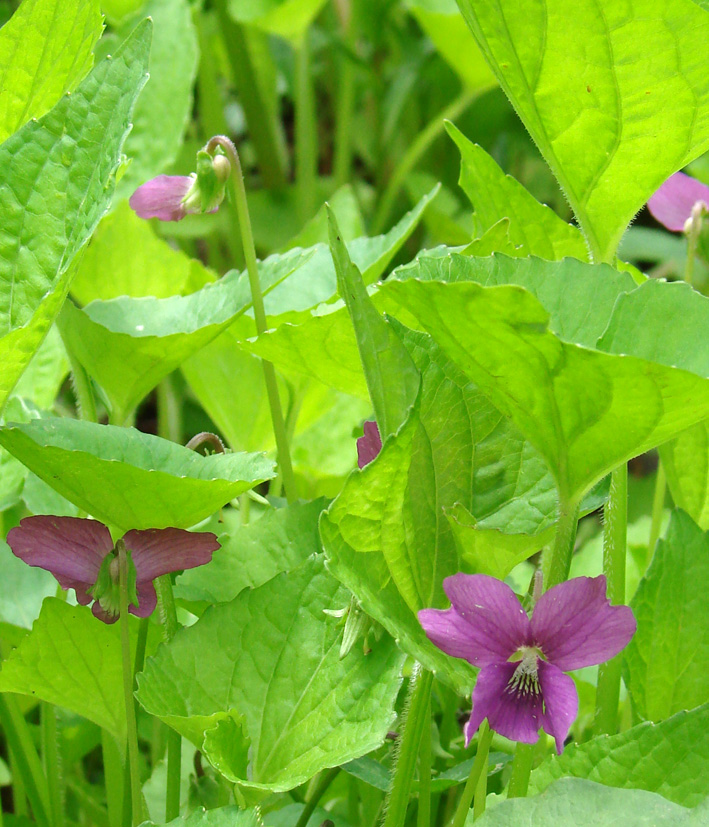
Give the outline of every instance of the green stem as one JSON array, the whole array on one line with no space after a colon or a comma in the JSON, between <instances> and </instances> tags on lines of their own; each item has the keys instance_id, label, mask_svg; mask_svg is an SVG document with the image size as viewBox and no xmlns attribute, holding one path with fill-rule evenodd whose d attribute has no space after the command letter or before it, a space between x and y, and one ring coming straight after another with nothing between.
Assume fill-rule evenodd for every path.
<instances>
[{"instance_id":1,"label":"green stem","mask_svg":"<svg viewBox=\"0 0 709 827\"><path fill-rule=\"evenodd\" d=\"M3 693L0 697L0 721L13 761L14 768L21 779L24 791L31 805L36 822L46 827L50 824L51 805L47 783L33 740L26 721L20 710L15 696Z\"/></svg>"},{"instance_id":2,"label":"green stem","mask_svg":"<svg viewBox=\"0 0 709 827\"><path fill-rule=\"evenodd\" d=\"M488 777L487 772L481 772L475 792L473 809L474 815L474 820L480 817L484 812L486 807L487 787L487 783Z\"/></svg>"},{"instance_id":3,"label":"green stem","mask_svg":"<svg viewBox=\"0 0 709 827\"><path fill-rule=\"evenodd\" d=\"M425 719L420 741L419 756L419 785L418 800L417 827L430 827L431 819L431 696L429 692L425 713Z\"/></svg>"},{"instance_id":4,"label":"green stem","mask_svg":"<svg viewBox=\"0 0 709 827\"><path fill-rule=\"evenodd\" d=\"M139 763L139 753L137 729L133 690L134 679L130 648L130 633L128 609L129 604L128 591L128 563L125 545L120 539L116 546L118 552L119 570L120 614L122 657L123 663L123 681L127 731L127 748L129 764L132 808L132 817L133 827L137 827L144 818Z\"/></svg>"},{"instance_id":5,"label":"green stem","mask_svg":"<svg viewBox=\"0 0 709 827\"><path fill-rule=\"evenodd\" d=\"M487 719L481 724L478 734L478 742L476 756L453 819L452 827L463 827L467 818L472 802L482 776L486 777L489 749L492 738L492 731L489 727Z\"/></svg>"},{"instance_id":6,"label":"green stem","mask_svg":"<svg viewBox=\"0 0 709 827\"><path fill-rule=\"evenodd\" d=\"M466 90L435 116L411 144L392 174L380 201L373 221L372 234L382 233L400 190L409 174L434 141L444 132L446 120L453 120L457 118L475 101L481 90L474 91Z\"/></svg>"},{"instance_id":7,"label":"green stem","mask_svg":"<svg viewBox=\"0 0 709 827\"><path fill-rule=\"evenodd\" d=\"M609 498L604 510L603 569L607 579L607 594L611 603L617 605L625 602L625 583L627 540L627 493L628 481L627 464L624 463L612 472ZM622 659L621 654L599 666L594 727L594 734L612 734L617 731Z\"/></svg>"},{"instance_id":8,"label":"green stem","mask_svg":"<svg viewBox=\"0 0 709 827\"><path fill-rule=\"evenodd\" d=\"M157 403L157 425L158 435L173 442L182 443L182 416L180 400L175 390L174 381L174 376L170 375L163 379L156 389Z\"/></svg>"},{"instance_id":9,"label":"green stem","mask_svg":"<svg viewBox=\"0 0 709 827\"><path fill-rule=\"evenodd\" d=\"M656 477L652 509L652 520L648 544L647 565L651 561L655 547L660 535L664 510L664 506L666 494L666 475L662 461L659 460Z\"/></svg>"},{"instance_id":10,"label":"green stem","mask_svg":"<svg viewBox=\"0 0 709 827\"><path fill-rule=\"evenodd\" d=\"M64 781L62 773L63 764L58 733L56 709L52 704L41 702L40 715L42 754L44 770L47 781L52 827L64 827Z\"/></svg>"},{"instance_id":11,"label":"green stem","mask_svg":"<svg viewBox=\"0 0 709 827\"><path fill-rule=\"evenodd\" d=\"M688 227L686 232L687 238L687 255L685 264L684 281L693 287L693 277L697 246L698 241L702 226L704 208L700 203L695 205L692 209Z\"/></svg>"},{"instance_id":12,"label":"green stem","mask_svg":"<svg viewBox=\"0 0 709 827\"><path fill-rule=\"evenodd\" d=\"M97 422L98 420L94 395L90 378L87 372L70 349L64 343L71 369L71 373L72 387L75 395L78 415L80 419L91 422Z\"/></svg>"},{"instance_id":13,"label":"green stem","mask_svg":"<svg viewBox=\"0 0 709 827\"><path fill-rule=\"evenodd\" d=\"M295 826L296 827L305 827L318 804L322 796L339 772L340 766L326 770L321 773L310 794L303 810Z\"/></svg>"},{"instance_id":14,"label":"green stem","mask_svg":"<svg viewBox=\"0 0 709 827\"><path fill-rule=\"evenodd\" d=\"M106 730L102 728L101 733L102 754L104 773L104 781L108 818L110 827L124 827L124 799L126 791L124 781L124 765L117 745L113 736Z\"/></svg>"},{"instance_id":15,"label":"green stem","mask_svg":"<svg viewBox=\"0 0 709 827\"><path fill-rule=\"evenodd\" d=\"M544 563L544 586L545 590L568 579L572 554L575 542L577 528L579 507L578 503L561 500L559 508L559 515L554 542Z\"/></svg>"},{"instance_id":16,"label":"green stem","mask_svg":"<svg viewBox=\"0 0 709 827\"><path fill-rule=\"evenodd\" d=\"M405 820L421 736L425 725L431 721L426 714L429 708L433 674L419 666L417 674L411 679L408 708L400 735L400 745L386 811L383 827L403 827Z\"/></svg>"},{"instance_id":17,"label":"green stem","mask_svg":"<svg viewBox=\"0 0 709 827\"><path fill-rule=\"evenodd\" d=\"M337 188L341 187L349 181L352 161L352 127L355 93L355 77L353 61L350 54L342 52L338 62L338 86L336 100L333 170ZM343 40L348 49L354 50L355 44L351 5L349 0L341 0L335 4L342 31Z\"/></svg>"},{"instance_id":18,"label":"green stem","mask_svg":"<svg viewBox=\"0 0 709 827\"><path fill-rule=\"evenodd\" d=\"M512 772L508 787L507 798L524 797L527 795L528 788L535 750L535 744L518 743L516 749L512 767Z\"/></svg>"},{"instance_id":19,"label":"green stem","mask_svg":"<svg viewBox=\"0 0 709 827\"><path fill-rule=\"evenodd\" d=\"M295 48L296 57L295 70L295 175L299 217L302 224L309 220L315 212L317 175L317 137L311 77L309 40L307 30Z\"/></svg>"},{"instance_id":20,"label":"green stem","mask_svg":"<svg viewBox=\"0 0 709 827\"><path fill-rule=\"evenodd\" d=\"M257 334L262 335L268 328L260 282L243 175L237 150L231 141L225 136L214 136L207 145L207 151L211 153L218 145L224 150L232 166L231 178L238 222L238 229L241 234L251 291ZM275 371L271 362L262 359L262 363L278 456L278 463L288 501L293 502L297 497L296 488L284 418L279 395Z\"/></svg>"},{"instance_id":21,"label":"green stem","mask_svg":"<svg viewBox=\"0 0 709 827\"><path fill-rule=\"evenodd\" d=\"M286 167L285 144L281 132L280 123L273 108L268 106L252 59L248 33L242 26L234 21L228 10L228 0L216 0L216 9L219 20L219 24L239 96L239 101L244 111L251 139L265 186L270 189L284 187L286 183Z\"/></svg>"}]
</instances>

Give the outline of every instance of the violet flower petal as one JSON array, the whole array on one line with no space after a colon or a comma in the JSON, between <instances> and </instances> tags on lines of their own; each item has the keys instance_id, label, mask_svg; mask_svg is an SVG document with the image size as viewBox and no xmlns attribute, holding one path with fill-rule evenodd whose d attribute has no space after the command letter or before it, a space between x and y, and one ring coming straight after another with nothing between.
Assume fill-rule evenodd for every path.
<instances>
[{"instance_id":1,"label":"violet flower petal","mask_svg":"<svg viewBox=\"0 0 709 827\"><path fill-rule=\"evenodd\" d=\"M486 575L469 575L460 573L447 578L443 582L443 588L457 614L468 624L468 637L470 648L478 654L470 662L478 666L484 666L496 662L504 662L522 646L527 645L530 639L530 620L512 589L500 580Z\"/></svg>"},{"instance_id":2,"label":"violet flower petal","mask_svg":"<svg viewBox=\"0 0 709 827\"><path fill-rule=\"evenodd\" d=\"M130 604L129 609L129 613L141 618L148 617L155 610L157 603L157 597L155 588L152 581L137 583L136 589L138 600L138 606Z\"/></svg>"},{"instance_id":3,"label":"violet flower petal","mask_svg":"<svg viewBox=\"0 0 709 827\"><path fill-rule=\"evenodd\" d=\"M483 720L487 717L491 729L512 740L527 743L537 743L538 733L544 722L543 701L541 690L537 692L522 692L508 687L519 664L515 663L499 663L487 666L479 672L473 695L473 706L471 716L464 729L467 746Z\"/></svg>"},{"instance_id":4,"label":"violet flower petal","mask_svg":"<svg viewBox=\"0 0 709 827\"><path fill-rule=\"evenodd\" d=\"M193 184L193 178L186 176L176 176L160 175L139 186L129 200L129 204L139 217L146 219L155 217L163 221L178 221L185 217L186 210L182 201Z\"/></svg>"},{"instance_id":5,"label":"violet flower petal","mask_svg":"<svg viewBox=\"0 0 709 827\"><path fill-rule=\"evenodd\" d=\"M85 591L96 582L103 559L114 548L109 529L100 522L88 519L39 515L25 518L8 533L7 540L14 554L29 565L43 568L54 575L63 589L75 588L79 602L85 606L92 599Z\"/></svg>"},{"instance_id":6,"label":"violet flower petal","mask_svg":"<svg viewBox=\"0 0 709 827\"><path fill-rule=\"evenodd\" d=\"M577 691L573 680L570 676L566 675L557 666L539 659L538 664L538 677L544 701L545 712L543 727L548 734L555 739L557 753L562 754L564 744L570 728L578 713L579 704Z\"/></svg>"},{"instance_id":7,"label":"violet flower petal","mask_svg":"<svg viewBox=\"0 0 709 827\"><path fill-rule=\"evenodd\" d=\"M630 608L622 605L612 606L606 596L606 577L601 575L595 578L579 577L562 583L545 592L535 606L531 620L532 640L542 651L547 659L563 671L567 671L604 662L617 654L628 644L636 629L636 621Z\"/></svg>"},{"instance_id":8,"label":"violet flower petal","mask_svg":"<svg viewBox=\"0 0 709 827\"><path fill-rule=\"evenodd\" d=\"M91 611L96 618L109 625L113 624L117 621L119 616L118 614L114 615L107 612L103 609L98 601L95 601L91 607Z\"/></svg>"},{"instance_id":9,"label":"violet flower petal","mask_svg":"<svg viewBox=\"0 0 709 827\"><path fill-rule=\"evenodd\" d=\"M448 655L464 659L476 666L485 666L506 660L509 654L503 656L497 648L485 649L487 642L485 638L481 641L476 638L470 623L461 617L454 608L445 610L427 609L418 612L418 618L429 640Z\"/></svg>"},{"instance_id":10,"label":"violet flower petal","mask_svg":"<svg viewBox=\"0 0 709 827\"><path fill-rule=\"evenodd\" d=\"M126 547L132 552L132 559L136 569L136 580L139 585L167 573L193 568L209 562L214 551L221 547L215 534L208 532L197 533L175 528L131 530L123 537Z\"/></svg>"},{"instance_id":11,"label":"violet flower petal","mask_svg":"<svg viewBox=\"0 0 709 827\"><path fill-rule=\"evenodd\" d=\"M656 220L672 231L681 232L684 228L685 222L690 216L693 207L696 202L703 201L709 208L709 188L694 178L683 173L679 172L671 176L648 200L648 209Z\"/></svg>"},{"instance_id":12,"label":"violet flower petal","mask_svg":"<svg viewBox=\"0 0 709 827\"><path fill-rule=\"evenodd\" d=\"M358 467L361 469L376 458L380 452L382 447L382 443L380 433L376 421L366 421L363 426L364 435L357 439Z\"/></svg>"}]
</instances>

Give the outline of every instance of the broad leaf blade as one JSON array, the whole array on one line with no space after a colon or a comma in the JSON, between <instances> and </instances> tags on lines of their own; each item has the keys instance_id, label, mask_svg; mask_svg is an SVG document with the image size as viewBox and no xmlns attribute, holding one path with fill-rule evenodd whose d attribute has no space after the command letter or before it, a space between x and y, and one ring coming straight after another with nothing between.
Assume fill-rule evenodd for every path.
<instances>
[{"instance_id":1,"label":"broad leaf blade","mask_svg":"<svg viewBox=\"0 0 709 827\"><path fill-rule=\"evenodd\" d=\"M665 179L709 148L709 88L704 61L698 60L709 37L709 14L686 0L637 0L629 17L627 7L612 0L582 0L574 5L572 15L565 0L458 0L461 11L504 89L567 196L596 260L610 261L630 220Z\"/></svg>"},{"instance_id":2,"label":"broad leaf blade","mask_svg":"<svg viewBox=\"0 0 709 827\"><path fill-rule=\"evenodd\" d=\"M97 518L125 530L174 526L187 528L212 514L229 501L254 485L273 476L273 464L261 454L218 454L203 456L182 446L132 429L98 425L88 422L62 418L44 421L39 420L27 425L14 424L0 428L0 443L59 493Z\"/></svg>"}]
</instances>

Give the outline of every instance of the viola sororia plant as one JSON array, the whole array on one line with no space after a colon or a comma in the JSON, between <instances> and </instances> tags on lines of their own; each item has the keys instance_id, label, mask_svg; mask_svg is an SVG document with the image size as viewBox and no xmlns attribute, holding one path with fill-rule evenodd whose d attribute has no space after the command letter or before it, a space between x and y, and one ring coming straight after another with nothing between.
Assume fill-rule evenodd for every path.
<instances>
[{"instance_id":1,"label":"viola sororia plant","mask_svg":"<svg viewBox=\"0 0 709 827\"><path fill-rule=\"evenodd\" d=\"M47 827L422 827L709 824L709 69L709 4L704 0L391 0L0 0L0 825Z\"/></svg>"}]
</instances>

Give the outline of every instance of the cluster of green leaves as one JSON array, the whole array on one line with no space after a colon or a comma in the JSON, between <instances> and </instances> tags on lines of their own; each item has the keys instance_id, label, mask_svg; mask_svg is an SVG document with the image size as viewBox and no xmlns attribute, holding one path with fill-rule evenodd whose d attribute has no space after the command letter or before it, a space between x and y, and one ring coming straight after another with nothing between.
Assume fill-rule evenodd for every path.
<instances>
[{"instance_id":1,"label":"cluster of green leaves","mask_svg":"<svg viewBox=\"0 0 709 827\"><path fill-rule=\"evenodd\" d=\"M209 564L176 577L173 591L185 626L163 643L158 617L142 628L131 619L131 646L148 654L136 686L144 794L152 824L165 824L166 731L183 738L179 824L247 827L376 826L397 767L389 733L406 746L402 686L417 667L436 676L418 771L408 782L420 805L386 815L389 824L448 825L477 747L464 748L460 724L477 671L431 645L416 618L421 608L448 606L441 582L458 571L491 574L526 592L536 553L551 546L561 513L594 514L608 497L607 475L628 461L658 447L675 507L657 547L649 548L649 478L631 483L627 595L639 627L624 656L620 731L599 737L593 723L596 671L577 677L581 708L572 744L557 758L540 746L527 800L497 801L508 780L512 745L496 736L487 771L492 806L479 823L701 824L709 801L709 613L709 358L698 344L709 325L709 300L691 286L647 278L635 264L670 265L685 255L659 230L635 228L619 243L633 217L665 178L709 151L708 8L692 0L583 0L573 8L552 0L409 0L399 3L250 0L25 0L8 6L0 33L0 69L7 92L0 106L0 408L0 501L5 535L26 514L91 515L118 531L172 526L215 530L222 545ZM1 542L0 786L12 786L10 825L125 824L123 765L127 723L121 699L120 633L57 593L54 578L19 561ZM235 136L246 169L268 330L258 335L232 206L160 228L137 218L126 202L135 187L156 174L190 172L196 149L217 132ZM300 500L283 501L261 359L275 365ZM582 524L571 573L597 575L602 565L596 516ZM384 443L378 458L358 472L354 442L366 418L377 419ZM220 433L229 451L203 456L183 444L203 429ZM294 136L280 110L294 109Z\"/></svg>"}]
</instances>

